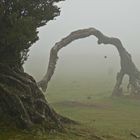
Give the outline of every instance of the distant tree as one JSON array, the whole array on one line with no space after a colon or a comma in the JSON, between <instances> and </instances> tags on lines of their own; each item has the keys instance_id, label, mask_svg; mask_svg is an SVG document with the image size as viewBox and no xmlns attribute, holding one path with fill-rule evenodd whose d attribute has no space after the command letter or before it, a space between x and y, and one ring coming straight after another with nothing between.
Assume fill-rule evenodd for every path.
<instances>
[{"instance_id":1,"label":"distant tree","mask_svg":"<svg viewBox=\"0 0 140 140\"><path fill-rule=\"evenodd\" d=\"M70 34L64 38L59 42L55 43L50 52L50 55L48 68L46 73L42 80L39 83L38 81L38 85L43 89L41 90L46 91L48 86L48 84L52 77L55 71L56 66L58 58L58 53L61 49L65 47L72 42L78 39L82 39L90 36L94 36L98 39L97 43L100 45L101 44L110 44L116 47L120 57L120 63L121 67L120 72L117 73L116 79L116 83L113 90L112 95L113 96L122 96L123 94L122 81L124 77L124 75L128 75L129 77L129 82L128 87L127 87L130 94L131 95L136 96L134 95L140 96L140 72L133 61L131 56L128 52L124 47L120 39L112 37L109 37L105 35L100 31L95 28L90 28L86 29L82 29L74 31ZM107 56L104 57L107 58Z\"/></svg>"},{"instance_id":2,"label":"distant tree","mask_svg":"<svg viewBox=\"0 0 140 140\"><path fill-rule=\"evenodd\" d=\"M34 79L29 75L24 72L22 66L24 62L27 58L27 53L34 42L35 43L38 39L38 33L37 28L45 25L49 21L53 19L60 14L60 10L57 6L53 4L62 0L1 0L0 3L0 122L16 127L25 128L33 127L36 123L43 129L47 129L62 128L62 124L61 121L63 117L60 117L54 110L49 107L47 102L43 94L36 83Z\"/></svg>"}]
</instances>

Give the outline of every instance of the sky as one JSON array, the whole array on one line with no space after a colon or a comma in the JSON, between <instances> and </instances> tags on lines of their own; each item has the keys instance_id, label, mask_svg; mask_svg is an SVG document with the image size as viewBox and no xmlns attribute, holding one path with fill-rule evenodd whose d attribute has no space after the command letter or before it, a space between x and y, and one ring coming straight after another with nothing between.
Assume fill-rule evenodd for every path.
<instances>
[{"instance_id":1,"label":"sky","mask_svg":"<svg viewBox=\"0 0 140 140\"><path fill-rule=\"evenodd\" d=\"M140 15L140 0L78 0L67 0L58 4L61 9L60 16L56 17L55 20L49 22L46 26L39 28L39 40L31 47L28 60L24 65L25 71L34 76L36 80L41 79L45 73L47 69L49 54L50 49L54 46L55 43L59 41L66 36L71 32L76 30L81 29L92 27L96 28L103 32L106 35L120 38L123 44L127 51L131 53L133 60L140 69L139 57L140 47L140 43L139 39L140 35ZM96 37L91 37L75 41L67 46L67 47L60 51L59 56L60 58L58 62L57 69L58 72L55 74L64 74L68 75L71 74L78 75L80 72L82 76L83 75L88 73L93 75L106 74L113 70L114 76L120 68L119 60L119 56L117 51L114 46L108 45L98 45ZM107 55L107 59L103 58Z\"/></svg>"}]
</instances>

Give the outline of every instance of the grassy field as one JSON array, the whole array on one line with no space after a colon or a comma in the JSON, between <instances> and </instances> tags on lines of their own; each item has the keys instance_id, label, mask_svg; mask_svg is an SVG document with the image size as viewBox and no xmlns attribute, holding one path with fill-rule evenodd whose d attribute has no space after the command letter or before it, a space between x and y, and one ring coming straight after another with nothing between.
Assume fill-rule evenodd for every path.
<instances>
[{"instance_id":1,"label":"grassy field","mask_svg":"<svg viewBox=\"0 0 140 140\"><path fill-rule=\"evenodd\" d=\"M102 79L94 80L91 78L85 79L79 79L74 81L72 80L65 80L62 76L61 80L60 78L55 79L50 83L47 95L46 95L51 104L55 109L55 110L61 114L79 122L83 125L77 127L84 128L87 130L94 132L96 131L101 136L112 136L115 138L125 140L131 140L135 139L130 135L131 131L133 131L140 135L140 100L137 98L122 97L120 98L112 98L110 97L112 88L114 84L115 83L110 80L111 81L106 81Z\"/></svg>"},{"instance_id":2,"label":"grassy field","mask_svg":"<svg viewBox=\"0 0 140 140\"><path fill-rule=\"evenodd\" d=\"M43 135L39 133L34 134L23 131L20 132L16 130L11 130L9 131L3 128L0 131L0 140L31 140L29 139L36 140L135 140L135 138L129 134L133 131L139 135L140 135L140 98L130 98L127 96L119 98L111 98L111 92L115 81L111 79L106 82L105 77L99 78L101 79L90 77L83 77L79 78L75 77L59 77L53 78L49 86L48 90L46 94L47 99L52 107L59 113L74 120L78 121L81 125L76 125L66 126L68 131L64 133L53 132L49 134Z\"/></svg>"}]
</instances>

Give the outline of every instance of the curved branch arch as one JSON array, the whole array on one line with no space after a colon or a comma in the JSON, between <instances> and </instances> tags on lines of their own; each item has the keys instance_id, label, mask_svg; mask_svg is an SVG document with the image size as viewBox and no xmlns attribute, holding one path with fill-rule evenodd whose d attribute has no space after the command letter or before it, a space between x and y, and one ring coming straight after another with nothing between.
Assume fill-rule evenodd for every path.
<instances>
[{"instance_id":1,"label":"curved branch arch","mask_svg":"<svg viewBox=\"0 0 140 140\"><path fill-rule=\"evenodd\" d=\"M61 41L56 43L53 47L50 52L50 56L49 61L48 68L46 73L42 80L39 83L38 81L38 86L42 88L43 91L46 91L48 84L52 77L54 73L56 66L58 58L58 54L59 50L66 46L72 42L79 39L85 38L91 36L91 35L96 37L98 39L97 43L100 44L110 44L115 46L119 52L121 69L118 73L116 77L116 82L112 95L122 95L122 90L121 86L124 75L127 74L129 77L129 83L128 88L132 95L133 94L139 94L140 92L140 73L133 62L131 56L123 46L121 42L118 38L110 37L109 37L105 35L100 31L94 28L89 28L87 29L82 29L75 31L71 33L66 37L61 40Z\"/></svg>"}]
</instances>

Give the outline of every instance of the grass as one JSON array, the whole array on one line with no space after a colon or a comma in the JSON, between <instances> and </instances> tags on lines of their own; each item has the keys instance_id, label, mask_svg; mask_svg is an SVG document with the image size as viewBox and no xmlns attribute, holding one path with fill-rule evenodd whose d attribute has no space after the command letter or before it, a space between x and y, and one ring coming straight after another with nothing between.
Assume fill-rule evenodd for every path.
<instances>
[{"instance_id":1,"label":"grass","mask_svg":"<svg viewBox=\"0 0 140 140\"><path fill-rule=\"evenodd\" d=\"M59 113L76 121L80 122L80 125L73 126L66 126L67 130L65 133L54 132L43 135L39 133L33 134L25 131L13 130L7 130L3 128L0 131L0 140L31 140L29 139L36 140L97 140L101 139L108 140L134 140L136 139L129 134L133 131L140 135L140 99L131 99L127 97L115 98L110 97L112 88L115 82L111 80L105 81L106 78L103 77L99 79L94 79L91 77L83 78L85 79L75 77L76 80L74 80L74 77L56 77L56 79L53 79L49 86L49 88L46 96L52 107Z\"/></svg>"},{"instance_id":2,"label":"grass","mask_svg":"<svg viewBox=\"0 0 140 140\"><path fill-rule=\"evenodd\" d=\"M50 103L54 107L56 111L63 115L71 118L80 122L83 125L79 128L86 127L86 131L88 129L99 132L101 136L104 135L108 135L113 136L119 138L123 140L131 140L135 139L130 135L131 131L135 131L136 133L140 135L140 100L136 99L126 98L128 97L112 98L110 97L111 93L111 90L110 90L114 83L110 81L104 81L100 79L93 81L92 78L87 79L83 80L79 79L76 81L69 80L69 81L62 78L62 82L59 78L59 83L56 78L52 82L49 87L47 98L49 99Z\"/></svg>"},{"instance_id":3,"label":"grass","mask_svg":"<svg viewBox=\"0 0 140 140\"><path fill-rule=\"evenodd\" d=\"M116 137L118 137L123 140L131 140L135 139L131 136L130 137L130 133L132 130L134 131L140 135L140 104L138 100L134 100L123 98L124 99L118 98L113 98L115 99L109 98L104 98L93 103L97 105L103 104L107 107L94 107L90 108L81 106L83 107L78 106L78 107L69 106L65 105L61 106L61 104L57 105L53 104L53 107L57 110L63 115L71 118L80 122L83 125L80 127L86 127L86 131L88 129L95 131L100 132L99 134L102 136L103 135L108 135Z\"/></svg>"}]
</instances>

